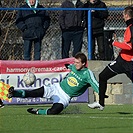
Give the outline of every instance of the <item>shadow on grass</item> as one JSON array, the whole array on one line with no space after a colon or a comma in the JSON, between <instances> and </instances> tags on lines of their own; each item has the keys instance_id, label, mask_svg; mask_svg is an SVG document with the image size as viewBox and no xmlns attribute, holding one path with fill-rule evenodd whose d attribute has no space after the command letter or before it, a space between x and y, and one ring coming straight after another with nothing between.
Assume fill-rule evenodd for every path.
<instances>
[{"instance_id":1,"label":"shadow on grass","mask_svg":"<svg viewBox=\"0 0 133 133\"><path fill-rule=\"evenodd\" d=\"M123 115L133 114L133 112L116 112L119 114L125 114Z\"/></svg>"}]
</instances>

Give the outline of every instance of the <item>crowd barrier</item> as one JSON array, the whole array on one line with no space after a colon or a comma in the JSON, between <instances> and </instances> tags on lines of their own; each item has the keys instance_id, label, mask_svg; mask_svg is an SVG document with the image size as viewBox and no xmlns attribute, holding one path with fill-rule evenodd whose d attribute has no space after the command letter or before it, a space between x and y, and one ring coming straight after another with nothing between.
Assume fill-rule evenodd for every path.
<instances>
[{"instance_id":1,"label":"crowd barrier","mask_svg":"<svg viewBox=\"0 0 133 133\"><path fill-rule=\"evenodd\" d=\"M15 87L15 89L23 89L28 90L35 89L43 85L48 85L50 82L51 84L56 83L62 81L62 80L66 75L69 71L64 65L65 64L70 64L74 62L74 58L69 58L65 59L50 61L8 61L10 60L4 61L6 60L0 60L0 81ZM53 102L49 99L43 98L12 98L12 102L4 101L4 104L38 104L49 103ZM32 72L36 75L36 79L35 83L31 86L26 86L23 81L23 75L30 70ZM84 94L78 97L74 97L72 100L72 102L88 102L88 89Z\"/></svg>"},{"instance_id":2,"label":"crowd barrier","mask_svg":"<svg viewBox=\"0 0 133 133\"><path fill-rule=\"evenodd\" d=\"M125 9L123 8L116 7L114 8L109 7L111 8L60 8L56 7L58 8L0 8L0 12L1 10L4 11L11 11L26 10L41 10L54 11L69 10L69 11L76 10L88 11L88 28L87 35L88 33L87 41L88 45L87 43L88 50L87 48L88 52L87 51L88 56L88 59L91 60L92 58L92 49L91 51L92 47L91 45L92 39L92 34L91 36L92 30L91 32L92 26L91 21L92 23L91 11L94 10L98 11L103 10L108 10L109 12L114 11L119 12L117 11L122 11ZM120 27L124 27L123 26L123 25L121 26L121 22L122 23L120 19L123 17L119 14L121 13L117 14L113 15L115 16L111 15L110 16L109 20L108 18L107 28L110 28L108 29L109 31L112 26L115 27L116 30L117 28L120 29ZM57 22L54 22L53 26L51 22L52 31L56 26L56 30L58 26L56 25L55 27L55 23ZM56 14L57 19L58 21L58 14ZM115 21L115 25L114 26L113 20ZM55 18L55 16L53 17L52 15L52 18ZM118 27L117 25L118 23ZM52 34L51 32L50 34ZM60 31L60 28L59 29Z\"/></svg>"}]
</instances>

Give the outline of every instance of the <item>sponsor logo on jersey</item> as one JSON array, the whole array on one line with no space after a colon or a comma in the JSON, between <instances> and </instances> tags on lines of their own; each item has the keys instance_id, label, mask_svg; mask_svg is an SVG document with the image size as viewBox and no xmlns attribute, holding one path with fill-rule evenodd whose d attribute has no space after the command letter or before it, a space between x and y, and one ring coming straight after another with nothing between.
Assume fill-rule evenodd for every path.
<instances>
[{"instance_id":1,"label":"sponsor logo on jersey","mask_svg":"<svg viewBox=\"0 0 133 133\"><path fill-rule=\"evenodd\" d=\"M78 80L82 81L82 79L79 75L78 77L78 74L74 73L76 72L71 71L71 74L75 76Z\"/></svg>"},{"instance_id":2,"label":"sponsor logo on jersey","mask_svg":"<svg viewBox=\"0 0 133 133\"><path fill-rule=\"evenodd\" d=\"M73 87L78 86L79 83L78 83L76 78L72 77L68 77L67 81L69 86Z\"/></svg>"}]
</instances>

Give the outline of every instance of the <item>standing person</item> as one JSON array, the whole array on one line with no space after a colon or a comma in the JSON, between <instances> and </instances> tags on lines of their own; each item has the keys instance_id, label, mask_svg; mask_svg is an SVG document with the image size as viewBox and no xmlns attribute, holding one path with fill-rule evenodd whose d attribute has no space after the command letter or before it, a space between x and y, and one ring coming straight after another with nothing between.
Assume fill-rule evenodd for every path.
<instances>
[{"instance_id":1,"label":"standing person","mask_svg":"<svg viewBox=\"0 0 133 133\"><path fill-rule=\"evenodd\" d=\"M76 53L81 51L82 47L83 39L84 26L83 25L83 11L76 10L74 11L68 10L70 11L66 10L64 10L60 12L59 17L59 23L62 33L62 58L69 58L69 54L71 43L72 41L73 43L73 51L72 55L75 56ZM83 3L79 0L66 0L62 3L61 8L81 8L83 7Z\"/></svg>"},{"instance_id":2,"label":"standing person","mask_svg":"<svg viewBox=\"0 0 133 133\"><path fill-rule=\"evenodd\" d=\"M99 102L94 102L93 104L89 104L87 105L91 108L100 108L98 109L103 110L105 105L104 102L104 96L106 92L107 86L107 80L119 74L125 73L130 80L131 78L132 84L133 82L133 8L129 6L130 7L126 7L123 12L123 17L127 25L127 27L124 34L124 40L123 42L119 42L116 37L117 36L114 36L115 38L113 45L121 49L121 50L117 58L117 59L112 62L100 73L99 78Z\"/></svg>"},{"instance_id":3,"label":"standing person","mask_svg":"<svg viewBox=\"0 0 133 133\"><path fill-rule=\"evenodd\" d=\"M32 45L33 41L34 43L34 60L40 60L41 56L41 42L47 30L50 25L50 19L46 11L47 10L19 10L17 15L16 22L16 26L23 32L24 46L24 60L31 60L31 55L30 57ZM37 0L26 0L26 4L20 7L23 8L45 8L37 2L39 1Z\"/></svg>"},{"instance_id":4,"label":"standing person","mask_svg":"<svg viewBox=\"0 0 133 133\"><path fill-rule=\"evenodd\" d=\"M92 30L91 28L92 32L92 60L98 59L99 60L103 60L105 59L104 50L104 30L105 20L107 19L108 15L108 10L91 10L92 20ZM84 4L84 8L107 8L106 4L100 0L88 0L87 3ZM88 28L88 11L85 11L86 24L87 30ZM96 43L97 41L98 51L98 57L96 57L95 53L95 49Z\"/></svg>"},{"instance_id":5,"label":"standing person","mask_svg":"<svg viewBox=\"0 0 133 133\"><path fill-rule=\"evenodd\" d=\"M31 108L27 110L29 113L43 115L51 115L58 114L69 105L69 103L72 97L76 97L83 94L90 85L91 85L95 92L99 93L99 89L98 87L99 85L93 74L91 70L90 70L86 67L87 61L87 57L82 53L78 53L75 55L74 64L65 64L66 68L70 69L71 71L61 82L52 84L51 85L45 86L45 85L37 89L33 90L14 90L14 86L9 89L9 92L8 97L20 97L24 98L31 97L42 97L49 98L53 100L53 104L52 107L45 110L46 109L37 109Z\"/></svg>"}]
</instances>

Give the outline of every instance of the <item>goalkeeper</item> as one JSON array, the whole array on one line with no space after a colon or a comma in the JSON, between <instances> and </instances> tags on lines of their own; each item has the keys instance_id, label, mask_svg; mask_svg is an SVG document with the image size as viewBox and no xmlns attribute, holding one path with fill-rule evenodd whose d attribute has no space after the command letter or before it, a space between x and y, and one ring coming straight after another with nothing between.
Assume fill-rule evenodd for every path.
<instances>
[{"instance_id":1,"label":"goalkeeper","mask_svg":"<svg viewBox=\"0 0 133 133\"><path fill-rule=\"evenodd\" d=\"M69 105L70 101L72 97L76 97L84 93L89 86L92 86L95 92L99 93L99 85L93 74L91 70L89 70L86 66L87 62L87 58L85 54L81 53L78 53L75 55L74 64L65 64L66 67L72 71L59 83L55 83L48 86L43 86L37 89L33 90L15 90L12 86L9 90L8 98L15 97L20 97L24 98L31 97L42 97L49 98L53 100L53 104L51 108L45 109L37 109L31 108L27 109L28 112L33 114L44 115L53 115L58 114Z\"/></svg>"}]
</instances>

